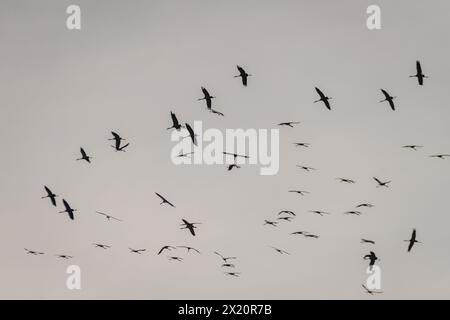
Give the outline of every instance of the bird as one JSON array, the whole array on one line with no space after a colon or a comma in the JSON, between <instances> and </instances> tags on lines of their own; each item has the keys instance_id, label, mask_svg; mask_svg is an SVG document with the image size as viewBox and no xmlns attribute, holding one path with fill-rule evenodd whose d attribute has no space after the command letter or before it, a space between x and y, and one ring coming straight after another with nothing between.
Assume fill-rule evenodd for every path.
<instances>
[{"instance_id":1,"label":"bird","mask_svg":"<svg viewBox=\"0 0 450 320\"><path fill-rule=\"evenodd\" d=\"M186 122L185 126L194 145L197 146L197 142L196 135L193 130L191 126L187 123Z\"/></svg>"},{"instance_id":2,"label":"bird","mask_svg":"<svg viewBox=\"0 0 450 320\"><path fill-rule=\"evenodd\" d=\"M173 249L177 249L175 247L168 245L166 245L162 247L157 254L158 255L159 255L165 250L169 250L169 251Z\"/></svg>"},{"instance_id":3,"label":"bird","mask_svg":"<svg viewBox=\"0 0 450 320\"><path fill-rule=\"evenodd\" d=\"M102 244L94 243L93 244L96 248L100 248L105 250L111 248L111 246Z\"/></svg>"},{"instance_id":4,"label":"bird","mask_svg":"<svg viewBox=\"0 0 450 320\"><path fill-rule=\"evenodd\" d=\"M358 205L357 204L356 208L360 208L365 207L370 208L374 207L374 205L367 203L363 203Z\"/></svg>"},{"instance_id":5,"label":"bird","mask_svg":"<svg viewBox=\"0 0 450 320\"><path fill-rule=\"evenodd\" d=\"M281 122L283 123L279 123L278 126L287 126L293 128L295 124L299 124L301 122Z\"/></svg>"},{"instance_id":6,"label":"bird","mask_svg":"<svg viewBox=\"0 0 450 320\"><path fill-rule=\"evenodd\" d=\"M179 122L175 114L171 110L170 114L171 114L172 123L173 123L171 127L167 128L167 130L174 129L178 130L179 132L182 127L182 126Z\"/></svg>"},{"instance_id":7,"label":"bird","mask_svg":"<svg viewBox=\"0 0 450 320\"><path fill-rule=\"evenodd\" d=\"M184 258L174 256L170 256L167 258L171 261L177 261L181 262L183 259Z\"/></svg>"},{"instance_id":8,"label":"bird","mask_svg":"<svg viewBox=\"0 0 450 320\"><path fill-rule=\"evenodd\" d=\"M344 214L349 215L358 215L358 216L362 214L360 211L348 211L344 212Z\"/></svg>"},{"instance_id":9,"label":"bird","mask_svg":"<svg viewBox=\"0 0 450 320\"><path fill-rule=\"evenodd\" d=\"M47 186L44 186L45 191L46 189L47 195L47 196L40 197L43 199L48 198L50 198L51 202L55 207L57 206L56 201L56 197L59 197L51 191Z\"/></svg>"},{"instance_id":10,"label":"bird","mask_svg":"<svg viewBox=\"0 0 450 320\"><path fill-rule=\"evenodd\" d=\"M146 251L146 249L137 249L129 248L130 252L130 253L143 254L141 253Z\"/></svg>"},{"instance_id":11,"label":"bird","mask_svg":"<svg viewBox=\"0 0 450 320\"><path fill-rule=\"evenodd\" d=\"M417 77L418 82L421 87L423 84L423 80L424 78L428 78L429 77L423 74L420 61L417 60L416 63L416 75L412 75L408 77Z\"/></svg>"},{"instance_id":12,"label":"bird","mask_svg":"<svg viewBox=\"0 0 450 320\"><path fill-rule=\"evenodd\" d=\"M182 248L187 249L188 254L191 250L197 252L199 254L200 254L202 253L198 250L192 247L186 246L177 246L177 248Z\"/></svg>"},{"instance_id":13,"label":"bird","mask_svg":"<svg viewBox=\"0 0 450 320\"><path fill-rule=\"evenodd\" d=\"M236 164L232 164L228 166L228 171L230 171L234 168L239 169L242 167Z\"/></svg>"},{"instance_id":14,"label":"bird","mask_svg":"<svg viewBox=\"0 0 450 320\"><path fill-rule=\"evenodd\" d=\"M291 235L302 235L309 234L309 232L303 231L295 231L297 232L292 232Z\"/></svg>"},{"instance_id":15,"label":"bird","mask_svg":"<svg viewBox=\"0 0 450 320\"><path fill-rule=\"evenodd\" d=\"M238 258L236 257L224 257L223 255L216 251L214 251L214 254L218 255L225 263L228 263L228 260L234 260Z\"/></svg>"},{"instance_id":16,"label":"bird","mask_svg":"<svg viewBox=\"0 0 450 320\"><path fill-rule=\"evenodd\" d=\"M204 97L197 100L199 101L204 100L206 101L207 109L211 112L218 115L223 116L224 116L224 114L212 108L212 99L217 97L210 95L210 94L206 88L202 87L201 87Z\"/></svg>"},{"instance_id":17,"label":"bird","mask_svg":"<svg viewBox=\"0 0 450 320\"><path fill-rule=\"evenodd\" d=\"M420 148L423 148L423 146L417 145L404 145L406 146L402 146L402 148L413 149L411 150L417 151L419 147Z\"/></svg>"},{"instance_id":18,"label":"bird","mask_svg":"<svg viewBox=\"0 0 450 320\"><path fill-rule=\"evenodd\" d=\"M286 251L272 246L270 247L272 248L277 252L283 255L284 254L290 255L291 254Z\"/></svg>"},{"instance_id":19,"label":"bird","mask_svg":"<svg viewBox=\"0 0 450 320\"><path fill-rule=\"evenodd\" d=\"M375 244L375 241L366 239L361 239L361 243Z\"/></svg>"},{"instance_id":20,"label":"bird","mask_svg":"<svg viewBox=\"0 0 450 320\"><path fill-rule=\"evenodd\" d=\"M108 221L110 221L112 219L117 221L122 222L122 220L107 214L102 212L97 211L94 213L98 213L97 214L105 216Z\"/></svg>"},{"instance_id":21,"label":"bird","mask_svg":"<svg viewBox=\"0 0 450 320\"><path fill-rule=\"evenodd\" d=\"M302 196L306 195L304 194L308 194L311 192L299 190L289 190L288 192L292 193L296 193Z\"/></svg>"},{"instance_id":22,"label":"bird","mask_svg":"<svg viewBox=\"0 0 450 320\"><path fill-rule=\"evenodd\" d=\"M117 133L113 131L111 131L111 133L113 136L113 138L112 139L108 139L108 141L112 141L113 140L117 142L115 143L119 143L120 146L120 142L123 140L127 140L125 139L124 139Z\"/></svg>"},{"instance_id":23,"label":"bird","mask_svg":"<svg viewBox=\"0 0 450 320\"><path fill-rule=\"evenodd\" d=\"M375 263L378 259L379 260L375 253L372 251L369 252L371 253L364 256L364 260L370 260L369 265L370 269L372 269L372 267Z\"/></svg>"},{"instance_id":24,"label":"bird","mask_svg":"<svg viewBox=\"0 0 450 320\"><path fill-rule=\"evenodd\" d=\"M235 268L235 265L230 263L225 263L220 266L222 267Z\"/></svg>"},{"instance_id":25,"label":"bird","mask_svg":"<svg viewBox=\"0 0 450 320\"><path fill-rule=\"evenodd\" d=\"M124 144L126 145L121 146L121 144L120 140L116 140L114 146L110 146L114 148L116 152L126 152L125 148L127 148L130 144L131 143Z\"/></svg>"},{"instance_id":26,"label":"bird","mask_svg":"<svg viewBox=\"0 0 450 320\"><path fill-rule=\"evenodd\" d=\"M180 154L176 157L187 157L193 154L195 152L190 152L186 153L180 152Z\"/></svg>"},{"instance_id":27,"label":"bird","mask_svg":"<svg viewBox=\"0 0 450 320\"><path fill-rule=\"evenodd\" d=\"M30 250L26 248L23 249L28 252L27 253L27 254L36 255L44 255L44 253L43 252L33 251L35 250Z\"/></svg>"},{"instance_id":28,"label":"bird","mask_svg":"<svg viewBox=\"0 0 450 320\"><path fill-rule=\"evenodd\" d=\"M316 92L317 92L320 97L321 98L313 102L316 103L321 101L324 102L325 106L328 110L331 110L331 105L330 107L329 100L333 99L331 97L327 97L319 88L315 87Z\"/></svg>"},{"instance_id":29,"label":"bird","mask_svg":"<svg viewBox=\"0 0 450 320\"><path fill-rule=\"evenodd\" d=\"M312 234L308 233L306 233L302 235L307 238L311 238L318 239L319 237L319 235Z\"/></svg>"},{"instance_id":30,"label":"bird","mask_svg":"<svg viewBox=\"0 0 450 320\"><path fill-rule=\"evenodd\" d=\"M353 180L344 178L339 178L335 179L338 180L342 183L346 183L351 184L357 183Z\"/></svg>"},{"instance_id":31,"label":"bird","mask_svg":"<svg viewBox=\"0 0 450 320\"><path fill-rule=\"evenodd\" d=\"M68 260L69 259L73 258L73 256L65 255L54 255L59 258Z\"/></svg>"},{"instance_id":32,"label":"bird","mask_svg":"<svg viewBox=\"0 0 450 320\"><path fill-rule=\"evenodd\" d=\"M385 99L380 101L380 103L386 101L388 102L392 110L395 111L395 106L393 100L393 99L397 98L394 96L390 96L390 95L386 90L382 89L381 90L382 92L385 97Z\"/></svg>"},{"instance_id":33,"label":"bird","mask_svg":"<svg viewBox=\"0 0 450 320\"><path fill-rule=\"evenodd\" d=\"M279 212L278 211L278 215L286 213L284 214L288 214L292 216L296 216L294 212L289 210L283 210Z\"/></svg>"},{"instance_id":34,"label":"bird","mask_svg":"<svg viewBox=\"0 0 450 320\"><path fill-rule=\"evenodd\" d=\"M243 158L244 158L248 159L249 157L250 156L237 154L235 153L223 152L224 155L233 156L233 157L235 161L238 157Z\"/></svg>"},{"instance_id":35,"label":"bird","mask_svg":"<svg viewBox=\"0 0 450 320\"><path fill-rule=\"evenodd\" d=\"M434 158L439 158L444 160L446 157L450 157L450 154L439 154L437 155L432 155L429 157Z\"/></svg>"},{"instance_id":36,"label":"bird","mask_svg":"<svg viewBox=\"0 0 450 320\"><path fill-rule=\"evenodd\" d=\"M191 223L184 219L182 219L183 223L182 225L181 223L182 228L180 229L188 229L193 236L195 236L196 235L194 229L198 227L194 226L201 223L194 222L196 223Z\"/></svg>"},{"instance_id":37,"label":"bird","mask_svg":"<svg viewBox=\"0 0 450 320\"><path fill-rule=\"evenodd\" d=\"M293 144L298 147L303 147L307 148L312 144L308 143L302 143L297 142L293 143Z\"/></svg>"},{"instance_id":38,"label":"bird","mask_svg":"<svg viewBox=\"0 0 450 320\"><path fill-rule=\"evenodd\" d=\"M72 209L68 203L64 198L62 201L65 208L65 210L63 211L58 212L61 213L68 213L70 219L73 220L74 220L74 212L78 210L74 209Z\"/></svg>"},{"instance_id":39,"label":"bird","mask_svg":"<svg viewBox=\"0 0 450 320\"><path fill-rule=\"evenodd\" d=\"M243 68L238 65L237 64L237 68L240 74L233 77L236 77L234 78L240 77L242 78L242 82L243 86L247 87L247 81L249 76L251 76L251 74L248 74Z\"/></svg>"},{"instance_id":40,"label":"bird","mask_svg":"<svg viewBox=\"0 0 450 320\"><path fill-rule=\"evenodd\" d=\"M290 216L285 216L287 217L278 217L277 220L284 220L290 222L292 222L290 221L294 218Z\"/></svg>"},{"instance_id":41,"label":"bird","mask_svg":"<svg viewBox=\"0 0 450 320\"><path fill-rule=\"evenodd\" d=\"M408 248L407 251L410 252L413 247L415 243L422 243L416 240L417 232L416 234L416 229L413 229L413 231L410 239L408 240L404 240L405 242L409 242Z\"/></svg>"},{"instance_id":42,"label":"bird","mask_svg":"<svg viewBox=\"0 0 450 320\"><path fill-rule=\"evenodd\" d=\"M382 294L382 292L380 291L374 291L369 289L363 284L362 286L368 294L372 295L377 294Z\"/></svg>"},{"instance_id":43,"label":"bird","mask_svg":"<svg viewBox=\"0 0 450 320\"><path fill-rule=\"evenodd\" d=\"M165 203L169 205L174 208L175 208L175 206L161 195L159 193L155 192L155 194L163 201L159 204L161 205Z\"/></svg>"},{"instance_id":44,"label":"bird","mask_svg":"<svg viewBox=\"0 0 450 320\"><path fill-rule=\"evenodd\" d=\"M315 168L306 166L299 165L295 165L298 167L304 170L310 172L308 171L316 170Z\"/></svg>"},{"instance_id":45,"label":"bird","mask_svg":"<svg viewBox=\"0 0 450 320\"><path fill-rule=\"evenodd\" d=\"M92 157L88 156L83 148L82 147L80 148L81 156L83 157L76 159L77 161L84 160L88 162L88 163L92 163L91 162Z\"/></svg>"},{"instance_id":46,"label":"bird","mask_svg":"<svg viewBox=\"0 0 450 320\"><path fill-rule=\"evenodd\" d=\"M382 182L382 181L375 177L372 178L378 183L377 187L389 187L388 184L392 182L390 181Z\"/></svg>"},{"instance_id":47,"label":"bird","mask_svg":"<svg viewBox=\"0 0 450 320\"><path fill-rule=\"evenodd\" d=\"M277 226L277 222L266 220L263 221L265 222L264 225L270 225L275 227Z\"/></svg>"},{"instance_id":48,"label":"bird","mask_svg":"<svg viewBox=\"0 0 450 320\"><path fill-rule=\"evenodd\" d=\"M230 276L239 277L240 273L241 272L224 272L225 274Z\"/></svg>"},{"instance_id":49,"label":"bird","mask_svg":"<svg viewBox=\"0 0 450 320\"><path fill-rule=\"evenodd\" d=\"M309 212L317 214L321 216L327 215L331 214L330 213L318 210L310 210Z\"/></svg>"}]
</instances>

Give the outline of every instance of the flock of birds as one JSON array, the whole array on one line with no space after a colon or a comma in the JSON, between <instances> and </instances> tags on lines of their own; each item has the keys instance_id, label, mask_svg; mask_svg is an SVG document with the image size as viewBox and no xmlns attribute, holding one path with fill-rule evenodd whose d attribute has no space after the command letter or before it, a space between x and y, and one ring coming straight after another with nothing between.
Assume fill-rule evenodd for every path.
<instances>
[{"instance_id":1,"label":"flock of birds","mask_svg":"<svg viewBox=\"0 0 450 320\"><path fill-rule=\"evenodd\" d=\"M296 218L296 214L290 210L282 210L272 219L264 220L264 226L277 227L280 222L290 222ZM170 112L172 123L168 130L173 129L180 131L183 127L189 134L184 138L190 138L193 145L197 146L197 135L188 123L182 125L175 114ZM222 259L221 268L225 268L224 274L234 277L239 277L241 273L234 271L236 257L227 257L216 251L213 253ZM197 100L205 100L207 110L215 115L224 116L224 114L213 107L212 101L215 97L205 88L201 87L203 97ZM114 141L113 148L116 152L125 152L130 143L124 144L125 139L113 131L110 141ZM198 249L188 246L181 246L163 245L156 254L158 255L178 249L186 250L187 253L201 253ZM201 222L190 222L183 217L179 229L189 231L189 235L196 236L196 230ZM330 102L332 98L327 96L323 91L316 87L315 89L319 97L314 103L322 102L327 110L332 110ZM371 208L375 205L368 203L361 203L356 206L354 210L348 211L343 214L360 216L362 208ZM66 199L62 199L64 210L59 213L67 213L69 219L74 220L76 209L73 209ZM381 89L384 99L379 102L387 102L392 111L396 110L394 102L395 96L391 96L385 89ZM423 73L420 62L416 61L416 74L411 76L417 78L418 84L422 86L426 77ZM46 193L43 199L48 198L53 206L57 207L57 196L49 187L44 186ZM248 79L251 75L246 72L242 67L237 66L239 75L234 76L240 78L244 87L248 86ZM319 239L319 235L306 231L295 231L290 235L314 239ZM410 252L418 241L417 232L413 229L410 239L406 240L408 244L407 251ZM373 250L362 258L368 260L370 268L379 260ZM88 155L84 148L80 148L81 157L75 160L91 163L92 157ZM174 204L159 193L155 192L156 197L160 199L160 205L165 205L175 208ZM378 187L389 187L390 181L384 181L376 177L372 177ZM248 158L248 155L242 155L224 150L223 154L234 158L235 162L238 157ZM104 216L108 221L113 220L121 222L122 220L100 211L94 213ZM310 192L303 190L290 190L287 192L302 196L306 196ZM293 127L300 122L291 121L279 123L278 126ZM289 255L289 251L271 246L269 247L281 255ZM321 216L329 215L331 213L318 210L310 210L309 213ZM129 248L129 252L133 254L142 254L146 252L145 248L137 249ZM166 257L171 261L182 262L183 258L177 255L170 255ZM355 184L354 180L346 178L336 178L340 183ZM424 146L418 145L405 145L404 148L416 151ZM98 243L92 243L97 248L107 250L112 246ZM434 154L429 157L444 159L450 156L450 154ZM311 144L297 141L294 146L308 148ZM25 249L28 254L35 255L43 255L43 252ZM308 166L296 165L301 169L309 172L316 169ZM375 245L375 241L368 239L360 239L363 244ZM59 259L70 259L74 257L64 254L56 254ZM363 284L365 291L369 294L381 293L380 291L370 290ZM194 152L180 153L179 157L190 157ZM228 170L241 168L235 163L228 166Z\"/></svg>"}]
</instances>

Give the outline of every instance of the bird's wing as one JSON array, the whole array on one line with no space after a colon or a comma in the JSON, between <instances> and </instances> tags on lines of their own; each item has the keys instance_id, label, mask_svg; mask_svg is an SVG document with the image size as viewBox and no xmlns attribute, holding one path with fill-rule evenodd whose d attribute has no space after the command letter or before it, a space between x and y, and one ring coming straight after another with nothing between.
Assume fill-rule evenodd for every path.
<instances>
[{"instance_id":1,"label":"bird's wing","mask_svg":"<svg viewBox=\"0 0 450 320\"><path fill-rule=\"evenodd\" d=\"M46 191L49 196L52 194L51 190L46 186L44 186L44 187Z\"/></svg>"},{"instance_id":2,"label":"bird's wing","mask_svg":"<svg viewBox=\"0 0 450 320\"><path fill-rule=\"evenodd\" d=\"M315 87L316 92L318 93L321 99L323 99L325 96L321 90L319 88Z\"/></svg>"},{"instance_id":3,"label":"bird's wing","mask_svg":"<svg viewBox=\"0 0 450 320\"><path fill-rule=\"evenodd\" d=\"M422 74L422 70L421 66L420 61L416 61L416 64L417 74Z\"/></svg>"},{"instance_id":4,"label":"bird's wing","mask_svg":"<svg viewBox=\"0 0 450 320\"><path fill-rule=\"evenodd\" d=\"M383 89L381 89L382 92L386 99L390 96L389 95L388 92Z\"/></svg>"},{"instance_id":5,"label":"bird's wing","mask_svg":"<svg viewBox=\"0 0 450 320\"><path fill-rule=\"evenodd\" d=\"M193 144L197 146L197 142L194 131L193 130L191 126L187 123L186 122L186 127L188 131L190 136L193 143Z\"/></svg>"},{"instance_id":6,"label":"bird's wing","mask_svg":"<svg viewBox=\"0 0 450 320\"><path fill-rule=\"evenodd\" d=\"M173 123L174 126L178 126L179 124L178 120L176 116L173 112L171 112L171 116Z\"/></svg>"},{"instance_id":7,"label":"bird's wing","mask_svg":"<svg viewBox=\"0 0 450 320\"><path fill-rule=\"evenodd\" d=\"M195 236L195 233L194 228L195 227L192 226L188 227L189 230L192 235Z\"/></svg>"},{"instance_id":8,"label":"bird's wing","mask_svg":"<svg viewBox=\"0 0 450 320\"><path fill-rule=\"evenodd\" d=\"M64 198L63 200L63 204L66 210L69 210L70 208L70 207L66 200Z\"/></svg>"},{"instance_id":9,"label":"bird's wing","mask_svg":"<svg viewBox=\"0 0 450 320\"><path fill-rule=\"evenodd\" d=\"M382 184L382 182L377 178L375 177L373 178L377 183Z\"/></svg>"},{"instance_id":10,"label":"bird's wing","mask_svg":"<svg viewBox=\"0 0 450 320\"><path fill-rule=\"evenodd\" d=\"M409 253L414 245L414 242L412 241L410 241L408 247L408 251Z\"/></svg>"},{"instance_id":11,"label":"bird's wing","mask_svg":"<svg viewBox=\"0 0 450 320\"><path fill-rule=\"evenodd\" d=\"M85 150L82 148L80 148L81 155L84 157L86 157L87 156Z\"/></svg>"},{"instance_id":12,"label":"bird's wing","mask_svg":"<svg viewBox=\"0 0 450 320\"><path fill-rule=\"evenodd\" d=\"M114 139L119 140L120 140L120 136L116 133L112 131L111 134L113 135Z\"/></svg>"}]
</instances>

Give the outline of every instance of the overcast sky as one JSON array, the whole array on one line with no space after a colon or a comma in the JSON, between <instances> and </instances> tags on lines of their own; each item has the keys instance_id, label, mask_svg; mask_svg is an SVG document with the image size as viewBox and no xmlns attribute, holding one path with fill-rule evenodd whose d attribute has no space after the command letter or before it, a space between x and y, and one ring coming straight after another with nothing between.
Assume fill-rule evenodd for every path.
<instances>
[{"instance_id":1,"label":"overcast sky","mask_svg":"<svg viewBox=\"0 0 450 320\"><path fill-rule=\"evenodd\" d=\"M381 8L382 30L369 31L366 26L366 8L374 1L123 1L113 0L43 1L3 0L0 4L0 132L2 137L0 222L0 298L81 299L366 299L450 298L449 210L450 160L430 159L431 154L450 153L450 109L448 103L450 44L448 40L450 3L446 1L375 1ZM182 122L203 121L203 128L231 129L236 128L272 129L282 121L301 121L296 128L280 128L280 172L275 176L261 176L257 165L250 165L228 172L225 165L175 166L170 159L170 110L174 111ZM382 272L382 296L369 297L360 286L366 279L367 262L361 258L371 250L376 252ZM66 27L66 6L78 3L82 11L82 30L70 32ZM81 266L83 289L71 291L66 288L66 267L72 264ZM162 245L189 245L201 250L201 255L177 249L169 254L184 257L183 262L169 261L166 254L156 255ZM202 85L217 97L214 102L225 117L219 117L206 111L204 102L199 102ZM239 278L225 276L217 252L237 257L235 271L242 273ZM107 140L114 129L131 143L126 153L115 153ZM291 222L280 223L278 227L263 226L264 219L275 219L279 210L293 210L298 216ZM332 97L332 111L312 102L317 99L315 85ZM421 60L424 73L430 76L420 88L410 75L415 73L415 60ZM237 63L253 75L245 89L235 77ZM178 227L182 218L199 223L196 238ZM62 196L77 210L75 221L60 213ZM363 210L362 216L347 216L342 213L365 201L376 207ZM395 113L382 100L381 87L397 98ZM44 196L44 184L60 196L57 209ZM290 236L290 232L305 230L320 234L319 240ZM405 252L413 228L417 228L419 243L409 253ZM76 160L81 146L93 157L91 165ZM154 192L159 192L175 204L176 208L161 206ZM377 188L373 176L392 181L390 188ZM125 221L109 222L94 211L104 211ZM286 192L294 188L312 192L303 198ZM426 146L416 152L400 148L408 143ZM144 255L129 254L128 247L148 249ZM307 212L319 209L333 213L323 218ZM318 170L308 173L300 170L295 164L310 165ZM109 251L92 247L93 241L113 246ZM338 183L337 177L355 179L356 185ZM44 256L27 255L24 248L46 252ZM280 247L292 254L281 256L268 246ZM293 147L293 142L311 142L309 149ZM75 256L69 262L56 258L55 253ZM360 244L360 238L374 239L376 246Z\"/></svg>"}]
</instances>

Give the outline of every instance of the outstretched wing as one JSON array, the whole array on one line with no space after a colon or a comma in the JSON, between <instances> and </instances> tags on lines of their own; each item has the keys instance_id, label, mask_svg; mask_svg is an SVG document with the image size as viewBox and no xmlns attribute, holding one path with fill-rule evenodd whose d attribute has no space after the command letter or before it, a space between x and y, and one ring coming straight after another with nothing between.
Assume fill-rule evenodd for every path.
<instances>
[{"instance_id":1,"label":"outstretched wing","mask_svg":"<svg viewBox=\"0 0 450 320\"><path fill-rule=\"evenodd\" d=\"M178 127L179 125L178 119L177 119L176 115L172 112L171 111L171 116L173 124L174 127Z\"/></svg>"},{"instance_id":2,"label":"outstretched wing","mask_svg":"<svg viewBox=\"0 0 450 320\"><path fill-rule=\"evenodd\" d=\"M194 132L191 126L187 123L186 124L186 128L188 131L192 141L195 146L197 146L197 140Z\"/></svg>"}]
</instances>

